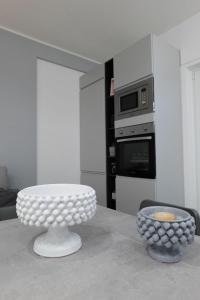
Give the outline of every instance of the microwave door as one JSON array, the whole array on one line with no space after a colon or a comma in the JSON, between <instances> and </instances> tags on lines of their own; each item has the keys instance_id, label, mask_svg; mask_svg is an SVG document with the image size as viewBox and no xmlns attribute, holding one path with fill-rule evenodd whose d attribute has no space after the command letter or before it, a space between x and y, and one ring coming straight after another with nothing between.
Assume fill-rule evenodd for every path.
<instances>
[{"instance_id":1,"label":"microwave door","mask_svg":"<svg viewBox=\"0 0 200 300\"><path fill-rule=\"evenodd\" d=\"M139 95L138 91L135 91L128 94L122 95L120 96L119 107L119 111L121 114L126 113L130 111L133 111L138 109L139 105Z\"/></svg>"}]
</instances>

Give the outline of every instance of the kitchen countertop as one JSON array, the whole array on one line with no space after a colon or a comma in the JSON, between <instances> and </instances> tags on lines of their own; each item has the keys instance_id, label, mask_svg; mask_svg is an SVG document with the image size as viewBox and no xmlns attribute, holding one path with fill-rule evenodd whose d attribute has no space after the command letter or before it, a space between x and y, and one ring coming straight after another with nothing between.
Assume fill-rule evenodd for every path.
<instances>
[{"instance_id":1,"label":"kitchen countertop","mask_svg":"<svg viewBox=\"0 0 200 300\"><path fill-rule=\"evenodd\" d=\"M135 217L98 206L96 217L87 223L73 227L73 231L81 235L83 243L82 249L72 255L61 258L44 258L34 254L32 248L34 238L42 229L24 226L17 219L0 222L0 300L80 300L122 300L159 300L198 299L200 291L200 238L195 236L195 242L187 248L183 261L175 264L165 264L154 261L148 256L136 229Z\"/></svg>"}]
</instances>

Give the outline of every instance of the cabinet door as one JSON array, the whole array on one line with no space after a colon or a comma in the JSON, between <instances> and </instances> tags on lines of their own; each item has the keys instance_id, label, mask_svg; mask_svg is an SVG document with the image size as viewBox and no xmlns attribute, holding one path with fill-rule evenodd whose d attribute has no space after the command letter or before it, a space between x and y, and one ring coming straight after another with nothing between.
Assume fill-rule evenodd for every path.
<instances>
[{"instance_id":1,"label":"cabinet door","mask_svg":"<svg viewBox=\"0 0 200 300\"><path fill-rule=\"evenodd\" d=\"M115 90L129 84L142 78L150 75L153 73L152 56L152 39L151 34L143 39L137 42L132 46L126 49L114 57L114 68L115 86Z\"/></svg>"},{"instance_id":2,"label":"cabinet door","mask_svg":"<svg viewBox=\"0 0 200 300\"><path fill-rule=\"evenodd\" d=\"M86 173L82 172L81 175L81 184L87 185L92 187L96 191L97 199L97 204L107 207L106 194L106 175L104 174L100 174L91 172Z\"/></svg>"},{"instance_id":3,"label":"cabinet door","mask_svg":"<svg viewBox=\"0 0 200 300\"><path fill-rule=\"evenodd\" d=\"M97 81L85 87L80 90L80 140L81 162L81 170L93 171L100 172L105 172L106 168L106 155L105 132L105 85L104 78L102 78Z\"/></svg>"},{"instance_id":4,"label":"cabinet door","mask_svg":"<svg viewBox=\"0 0 200 300\"><path fill-rule=\"evenodd\" d=\"M155 180L150 179L136 178L125 177L117 176L116 179L116 209L123 212L134 215L136 215L139 209L140 205L141 202L146 199L155 200Z\"/></svg>"}]
</instances>

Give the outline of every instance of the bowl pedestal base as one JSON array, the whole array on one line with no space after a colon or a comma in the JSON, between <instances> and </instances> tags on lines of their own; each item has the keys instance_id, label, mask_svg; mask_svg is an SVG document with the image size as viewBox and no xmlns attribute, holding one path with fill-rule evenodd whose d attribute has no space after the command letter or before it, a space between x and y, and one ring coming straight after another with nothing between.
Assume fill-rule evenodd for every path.
<instances>
[{"instance_id":1,"label":"bowl pedestal base","mask_svg":"<svg viewBox=\"0 0 200 300\"><path fill-rule=\"evenodd\" d=\"M178 262L182 259L183 253L183 247L179 246L180 245L169 248L167 248L163 246L158 246L154 245L150 246L148 244L147 249L147 251L150 256L154 259L160 262L167 263L173 263Z\"/></svg>"},{"instance_id":2,"label":"bowl pedestal base","mask_svg":"<svg viewBox=\"0 0 200 300\"><path fill-rule=\"evenodd\" d=\"M35 240L33 249L35 253L41 256L48 257L60 257L68 255L73 253L77 251L81 248L82 244L81 239L79 235L70 231L69 230L67 226L63 227L58 226L54 228L50 226L47 232L43 233L36 238Z\"/></svg>"}]
</instances>

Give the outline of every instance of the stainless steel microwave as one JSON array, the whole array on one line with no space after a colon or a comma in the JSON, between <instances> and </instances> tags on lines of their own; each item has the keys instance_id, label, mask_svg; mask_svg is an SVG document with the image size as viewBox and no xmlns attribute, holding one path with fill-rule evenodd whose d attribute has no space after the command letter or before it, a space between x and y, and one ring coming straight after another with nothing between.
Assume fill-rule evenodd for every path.
<instances>
[{"instance_id":1,"label":"stainless steel microwave","mask_svg":"<svg viewBox=\"0 0 200 300\"><path fill-rule=\"evenodd\" d=\"M152 112L154 107L154 82L153 77L150 77L150 78L143 80L133 84L130 86L115 91L115 120L117 120L130 117L148 113Z\"/></svg>"}]
</instances>

